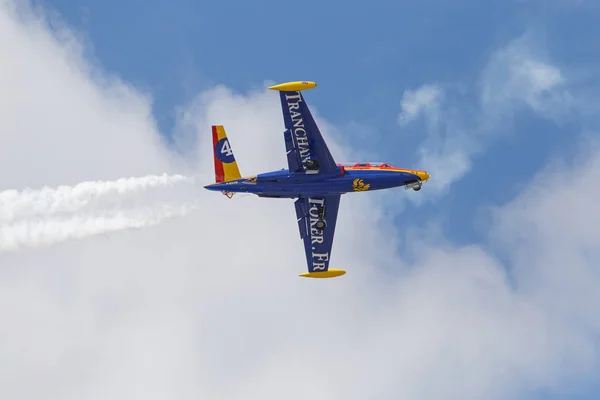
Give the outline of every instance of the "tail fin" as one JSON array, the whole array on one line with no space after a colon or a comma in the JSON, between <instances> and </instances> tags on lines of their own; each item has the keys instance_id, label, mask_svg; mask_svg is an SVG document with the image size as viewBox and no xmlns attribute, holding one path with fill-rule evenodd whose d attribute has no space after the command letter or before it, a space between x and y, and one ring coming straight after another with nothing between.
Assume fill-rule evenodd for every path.
<instances>
[{"instance_id":1,"label":"tail fin","mask_svg":"<svg viewBox=\"0 0 600 400\"><path fill-rule=\"evenodd\" d=\"M240 172L231 147L224 128L221 124L217 126L212 126L214 160L215 174L215 182L218 183L231 181L241 178Z\"/></svg>"}]
</instances>

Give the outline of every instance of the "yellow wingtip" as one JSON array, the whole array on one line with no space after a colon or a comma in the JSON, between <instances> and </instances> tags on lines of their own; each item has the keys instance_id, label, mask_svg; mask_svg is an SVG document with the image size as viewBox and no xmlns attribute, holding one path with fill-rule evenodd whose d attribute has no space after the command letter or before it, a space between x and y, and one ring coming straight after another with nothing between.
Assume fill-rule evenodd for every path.
<instances>
[{"instance_id":1,"label":"yellow wingtip","mask_svg":"<svg viewBox=\"0 0 600 400\"><path fill-rule=\"evenodd\" d=\"M268 87L269 90L288 91L299 91L312 89L317 86L316 82L306 81L296 81L283 83L276 85Z\"/></svg>"},{"instance_id":2,"label":"yellow wingtip","mask_svg":"<svg viewBox=\"0 0 600 400\"><path fill-rule=\"evenodd\" d=\"M310 272L306 272L299 275L300 277L317 278L331 278L341 276L347 273L345 272L347 271L343 270L331 269L326 271Z\"/></svg>"}]
</instances>

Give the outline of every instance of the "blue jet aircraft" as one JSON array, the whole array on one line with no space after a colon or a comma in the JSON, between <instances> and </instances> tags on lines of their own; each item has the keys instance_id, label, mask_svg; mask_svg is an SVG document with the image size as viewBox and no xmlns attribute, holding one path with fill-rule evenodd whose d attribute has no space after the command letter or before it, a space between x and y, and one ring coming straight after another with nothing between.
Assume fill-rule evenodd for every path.
<instances>
[{"instance_id":1,"label":"blue jet aircraft","mask_svg":"<svg viewBox=\"0 0 600 400\"><path fill-rule=\"evenodd\" d=\"M288 164L288 168L247 177L241 177L229 140L222 125L212 126L214 161L216 183L206 185L205 189L221 192L230 198L236 193L252 193L260 197L296 199L295 207L300 236L304 243L308 272L299 275L304 277L321 278L337 277L346 273L342 270L329 268L333 241L341 195L350 192L361 192L401 187L418 191L431 176L425 171L402 169L388 163L371 163L339 164L334 160L300 91L315 88L317 83L303 81L285 83L268 88L279 91L285 127L284 135Z\"/></svg>"}]
</instances>

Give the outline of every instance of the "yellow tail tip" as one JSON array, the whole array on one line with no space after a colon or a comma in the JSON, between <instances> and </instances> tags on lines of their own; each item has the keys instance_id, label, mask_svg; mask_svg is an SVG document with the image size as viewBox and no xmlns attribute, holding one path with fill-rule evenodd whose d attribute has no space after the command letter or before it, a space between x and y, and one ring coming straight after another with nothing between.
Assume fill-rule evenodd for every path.
<instances>
[{"instance_id":1,"label":"yellow tail tip","mask_svg":"<svg viewBox=\"0 0 600 400\"><path fill-rule=\"evenodd\" d=\"M317 278L331 278L341 276L347 273L345 272L347 271L343 270L331 269L326 271L310 272L303 273L299 275L300 277Z\"/></svg>"},{"instance_id":2,"label":"yellow tail tip","mask_svg":"<svg viewBox=\"0 0 600 400\"><path fill-rule=\"evenodd\" d=\"M318 85L314 82L308 81L297 81L293 82L289 82L283 83L276 85L268 87L269 90L288 91L296 91L307 90L315 88Z\"/></svg>"}]
</instances>

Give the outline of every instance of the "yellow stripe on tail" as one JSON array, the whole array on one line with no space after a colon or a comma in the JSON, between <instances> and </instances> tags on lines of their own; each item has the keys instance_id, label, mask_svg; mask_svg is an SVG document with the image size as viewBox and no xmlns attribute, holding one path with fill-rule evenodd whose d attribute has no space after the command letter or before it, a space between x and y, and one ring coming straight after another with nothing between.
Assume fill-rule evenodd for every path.
<instances>
[{"instance_id":1,"label":"yellow stripe on tail","mask_svg":"<svg viewBox=\"0 0 600 400\"><path fill-rule=\"evenodd\" d=\"M241 175L230 144L223 126L220 125L212 127L214 162L215 174L215 182L218 183L231 181L241 179Z\"/></svg>"}]
</instances>

